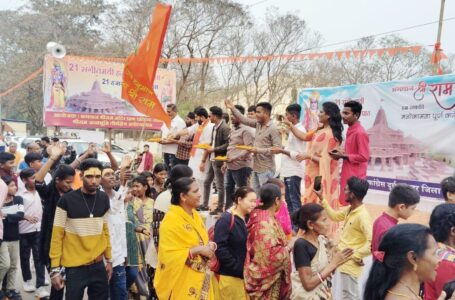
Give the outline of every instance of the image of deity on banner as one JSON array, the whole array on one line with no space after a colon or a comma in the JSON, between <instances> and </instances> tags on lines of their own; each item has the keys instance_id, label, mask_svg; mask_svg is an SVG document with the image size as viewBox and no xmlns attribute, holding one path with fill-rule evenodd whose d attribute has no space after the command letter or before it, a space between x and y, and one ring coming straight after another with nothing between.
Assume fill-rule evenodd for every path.
<instances>
[{"instance_id":1,"label":"image of deity on banner","mask_svg":"<svg viewBox=\"0 0 455 300\"><path fill-rule=\"evenodd\" d=\"M66 89L67 83L67 78L65 74L66 68L65 64L63 60L54 60L53 65L51 72L51 82L50 101L46 108L49 110L59 111L63 111L65 108Z\"/></svg>"},{"instance_id":2,"label":"image of deity on banner","mask_svg":"<svg viewBox=\"0 0 455 300\"><path fill-rule=\"evenodd\" d=\"M303 101L305 114L304 115L304 126L307 131L313 130L313 129L317 128L319 123L318 119L318 115L319 107L318 107L320 100L320 93L317 91L313 91L310 95L308 101Z\"/></svg>"}]
</instances>

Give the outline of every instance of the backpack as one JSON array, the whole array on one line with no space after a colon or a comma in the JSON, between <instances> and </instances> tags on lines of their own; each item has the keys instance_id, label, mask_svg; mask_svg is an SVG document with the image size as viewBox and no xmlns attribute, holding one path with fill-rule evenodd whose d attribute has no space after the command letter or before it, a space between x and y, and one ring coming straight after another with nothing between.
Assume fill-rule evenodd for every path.
<instances>
[{"instance_id":1,"label":"backpack","mask_svg":"<svg viewBox=\"0 0 455 300\"><path fill-rule=\"evenodd\" d=\"M209 262L209 266L211 271L215 273L218 273L220 268L220 264L218 258L215 256L217 255L213 255ZM214 231L216 223L214 225L209 228L208 233L209 241L215 242L215 231ZM231 231L234 225L234 223L235 219L233 214L231 214L230 222L229 227L229 232Z\"/></svg>"}]
</instances>

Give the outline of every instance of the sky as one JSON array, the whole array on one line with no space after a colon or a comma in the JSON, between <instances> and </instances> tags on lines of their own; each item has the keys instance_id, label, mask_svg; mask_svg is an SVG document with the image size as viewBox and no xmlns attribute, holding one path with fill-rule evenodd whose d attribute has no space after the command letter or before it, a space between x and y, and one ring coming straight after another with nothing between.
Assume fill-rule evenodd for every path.
<instances>
[{"instance_id":1,"label":"sky","mask_svg":"<svg viewBox=\"0 0 455 300\"><path fill-rule=\"evenodd\" d=\"M422 24L438 21L440 8L440 0L238 0L245 5L249 5L254 18L263 20L267 8L271 6L279 7L280 12L292 12L297 14L305 20L310 28L321 33L325 44L330 44L360 38L366 36L387 32ZM437 23L403 31L397 34L414 44L424 46L431 50L436 40L437 30ZM444 22L441 41L442 49L447 53L455 53L455 0L446 0L444 18L454 18ZM0 0L0 10L7 9L14 9L20 6L24 1ZM349 47L350 43L337 46L322 48L321 51L327 51Z\"/></svg>"}]
</instances>

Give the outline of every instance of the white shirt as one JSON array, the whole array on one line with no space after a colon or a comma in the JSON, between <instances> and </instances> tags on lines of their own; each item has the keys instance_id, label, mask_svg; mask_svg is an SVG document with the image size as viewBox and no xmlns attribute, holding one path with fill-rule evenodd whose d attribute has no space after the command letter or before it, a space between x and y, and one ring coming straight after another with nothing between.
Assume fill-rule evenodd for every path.
<instances>
[{"instance_id":1,"label":"white shirt","mask_svg":"<svg viewBox=\"0 0 455 300\"><path fill-rule=\"evenodd\" d=\"M283 154L281 162L281 169L280 176L286 177L297 176L301 178L304 178L305 171L305 167L304 162L298 162L296 159L297 154L306 152L306 142L299 139L290 131L288 139L288 143L284 149L290 152L291 157ZM302 132L306 132L305 128L304 128L303 124L299 123L294 126Z\"/></svg>"},{"instance_id":2,"label":"white shirt","mask_svg":"<svg viewBox=\"0 0 455 300\"><path fill-rule=\"evenodd\" d=\"M205 174L201 173L199 169L205 150L196 148L194 155L190 157L188 166L193 170L193 177L197 179L201 178L205 178ZM198 144L210 144L211 142L213 128L214 124L209 121L209 122L204 128L201 133L201 135ZM197 123L187 129L189 134L195 134L199 128L199 124ZM207 158L206 163L206 169L207 171L209 161Z\"/></svg>"},{"instance_id":3,"label":"white shirt","mask_svg":"<svg viewBox=\"0 0 455 300\"><path fill-rule=\"evenodd\" d=\"M39 221L36 223L31 223L25 220L19 222L19 233L22 234L34 232L40 232L42 216L43 212L41 201L39 194L36 190L34 191L29 191L25 189L22 193L16 193L23 198L24 210L24 214L28 216L32 216L38 218Z\"/></svg>"},{"instance_id":4,"label":"white shirt","mask_svg":"<svg viewBox=\"0 0 455 300\"><path fill-rule=\"evenodd\" d=\"M25 185L24 184L20 177L18 175L18 181L17 179L18 185L18 189L17 194L19 195L25 191L26 191ZM52 181L52 177L49 172L45 176L44 181L47 185L48 184Z\"/></svg>"},{"instance_id":5,"label":"white shirt","mask_svg":"<svg viewBox=\"0 0 455 300\"><path fill-rule=\"evenodd\" d=\"M126 219L123 198L121 193L113 191L113 197L110 197L110 209L107 215L107 220L109 231L112 250L113 267L121 265L125 262L125 257L127 257L126 225Z\"/></svg>"},{"instance_id":6,"label":"white shirt","mask_svg":"<svg viewBox=\"0 0 455 300\"><path fill-rule=\"evenodd\" d=\"M186 128L186 124L185 122L180 116L176 115L171 121L171 126L169 129L164 122L161 128L162 136L164 138L165 138L170 134L175 134L180 131ZM163 144L162 147L162 151L163 153L174 154L174 156L177 152L178 145L176 144Z\"/></svg>"}]
</instances>

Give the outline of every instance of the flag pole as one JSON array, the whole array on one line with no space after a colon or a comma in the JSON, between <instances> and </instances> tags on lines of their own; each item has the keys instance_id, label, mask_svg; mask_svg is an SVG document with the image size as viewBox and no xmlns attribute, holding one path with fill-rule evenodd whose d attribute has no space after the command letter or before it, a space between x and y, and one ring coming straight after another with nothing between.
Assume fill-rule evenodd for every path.
<instances>
[{"instance_id":1,"label":"flag pole","mask_svg":"<svg viewBox=\"0 0 455 300\"><path fill-rule=\"evenodd\" d=\"M440 12L438 28L436 44L435 45L435 53L436 63L433 68L433 75L437 75L440 68L440 64L441 52L440 44L442 32L443 20L444 14L445 0L441 0Z\"/></svg>"}]
</instances>

